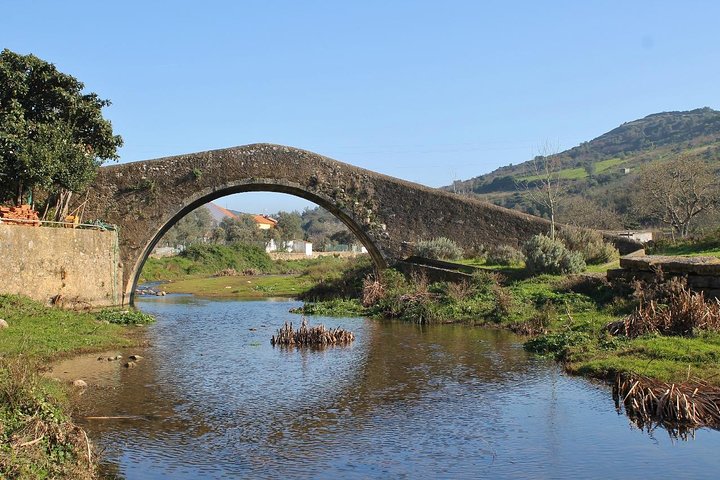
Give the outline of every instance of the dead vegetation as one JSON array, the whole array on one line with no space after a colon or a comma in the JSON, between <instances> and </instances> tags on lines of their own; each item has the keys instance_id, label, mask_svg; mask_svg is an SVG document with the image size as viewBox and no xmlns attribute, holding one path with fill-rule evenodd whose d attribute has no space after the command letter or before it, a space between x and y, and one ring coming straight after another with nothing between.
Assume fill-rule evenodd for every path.
<instances>
[{"instance_id":1,"label":"dead vegetation","mask_svg":"<svg viewBox=\"0 0 720 480\"><path fill-rule=\"evenodd\" d=\"M618 410L624 408L628 416L639 428L651 430L656 426L664 426L672 436L684 438L695 429L701 427L720 428L720 389L699 381L676 384L670 384L635 374L624 373L617 375L613 388L613 396Z\"/></svg>"},{"instance_id":2,"label":"dead vegetation","mask_svg":"<svg viewBox=\"0 0 720 480\"><path fill-rule=\"evenodd\" d=\"M673 335L678 336L691 336L700 331L720 331L720 302L716 299L707 302L702 292L693 292L688 288L683 280L673 280L664 286L644 289L636 288L637 308L621 322L614 322L606 326L611 333L616 335L621 334L631 338L649 334Z\"/></svg>"},{"instance_id":3,"label":"dead vegetation","mask_svg":"<svg viewBox=\"0 0 720 480\"><path fill-rule=\"evenodd\" d=\"M307 319L303 317L299 330L294 330L292 322L286 322L271 339L271 345L294 346L304 346L323 347L333 345L346 345L352 343L355 338L353 333L338 327L334 329L328 329L322 324L310 327Z\"/></svg>"},{"instance_id":4,"label":"dead vegetation","mask_svg":"<svg viewBox=\"0 0 720 480\"><path fill-rule=\"evenodd\" d=\"M362 305L365 307L369 307L375 304L385 296L385 288L382 282L374 275L368 275L363 279L362 298Z\"/></svg>"}]
</instances>

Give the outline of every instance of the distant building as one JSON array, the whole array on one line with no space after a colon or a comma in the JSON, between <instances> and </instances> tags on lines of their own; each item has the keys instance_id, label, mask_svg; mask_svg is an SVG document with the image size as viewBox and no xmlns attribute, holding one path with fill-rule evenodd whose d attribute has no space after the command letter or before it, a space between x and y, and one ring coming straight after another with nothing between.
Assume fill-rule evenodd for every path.
<instances>
[{"instance_id":1,"label":"distant building","mask_svg":"<svg viewBox=\"0 0 720 480\"><path fill-rule=\"evenodd\" d=\"M267 215L253 215L252 218L258 228L262 230L269 230L277 226L278 221L272 218Z\"/></svg>"},{"instance_id":2,"label":"distant building","mask_svg":"<svg viewBox=\"0 0 720 480\"><path fill-rule=\"evenodd\" d=\"M632 231L626 230L624 231L604 231L605 233L610 234L615 236L628 238L642 243L646 243L653 240L653 231Z\"/></svg>"},{"instance_id":3,"label":"distant building","mask_svg":"<svg viewBox=\"0 0 720 480\"><path fill-rule=\"evenodd\" d=\"M291 240L284 243L283 247L285 251L293 253L303 253L307 256L312 256L313 252L312 243L307 241L301 240Z\"/></svg>"}]
</instances>

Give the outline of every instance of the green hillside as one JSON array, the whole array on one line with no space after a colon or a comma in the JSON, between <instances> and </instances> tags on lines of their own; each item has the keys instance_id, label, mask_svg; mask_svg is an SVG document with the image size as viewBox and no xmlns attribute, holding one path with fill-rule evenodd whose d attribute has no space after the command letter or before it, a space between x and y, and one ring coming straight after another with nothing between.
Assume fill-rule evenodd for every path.
<instances>
[{"instance_id":1,"label":"green hillside","mask_svg":"<svg viewBox=\"0 0 720 480\"><path fill-rule=\"evenodd\" d=\"M561 221L567 221L570 215L574 219L581 215L576 211L581 205L592 219L585 224L601 228L630 228L647 225L648 221L634 214L632 202L632 182L645 165L670 159L682 154L696 153L720 170L720 112L709 108L702 108L689 111L659 113L626 123L596 138L553 156L559 164L559 175L566 195L561 210ZM444 189L463 194L472 195L502 206L519 209L537 215L544 214L522 194L523 185L531 187L538 179L532 167L532 160L523 163L502 167L490 173L462 181L457 181ZM705 219L705 224L712 223L716 219Z\"/></svg>"}]
</instances>

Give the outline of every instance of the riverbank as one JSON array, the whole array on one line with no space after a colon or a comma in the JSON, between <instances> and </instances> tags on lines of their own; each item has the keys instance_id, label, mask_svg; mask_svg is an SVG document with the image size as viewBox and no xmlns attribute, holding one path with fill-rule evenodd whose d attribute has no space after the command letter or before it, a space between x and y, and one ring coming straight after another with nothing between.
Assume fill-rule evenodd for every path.
<instances>
[{"instance_id":1,"label":"riverbank","mask_svg":"<svg viewBox=\"0 0 720 480\"><path fill-rule=\"evenodd\" d=\"M421 278L407 280L395 271L384 272L382 281L366 281L363 291L357 298L335 299L306 304L301 312L307 315L317 314L360 315L397 318L420 323L462 323L508 329L526 336L525 348L529 351L556 359L570 373L612 381L620 373L636 373L664 382L681 383L689 380L699 380L710 386L720 386L720 335L717 331L697 330L691 335L644 334L633 338L612 333L608 326L621 324L637 309L639 292L617 291L598 273L564 276L521 276L515 268L508 277L493 271L478 272L471 281L459 284L443 283L430 284Z\"/></svg>"},{"instance_id":2,"label":"riverbank","mask_svg":"<svg viewBox=\"0 0 720 480\"><path fill-rule=\"evenodd\" d=\"M340 288L340 294L346 294L347 286L343 286L343 278L351 274L355 277L357 272L367 273L372 270L371 262L368 256L346 258L326 256L314 259L294 260L277 260L264 270L272 273L265 273L252 269L241 271L228 267L229 263L216 264L214 268L225 267L210 275L205 273L183 274L174 267L178 262L184 262L183 258L161 259L151 263L148 274L144 269L142 273L142 280L162 281L162 290L168 293L180 293L217 298L303 297L310 291L320 289L325 285L331 285L335 289ZM193 267L185 270L194 271Z\"/></svg>"},{"instance_id":3,"label":"riverbank","mask_svg":"<svg viewBox=\"0 0 720 480\"><path fill-rule=\"evenodd\" d=\"M142 329L120 325L112 322L124 323L145 322L148 318L140 314L119 315L108 311L93 313L75 312L46 307L24 297L12 295L0 295L0 316L9 326L0 329L0 443L0 477L29 479L52 478L97 479L97 473L94 450L84 431L73 423L70 413L75 395L82 391L82 382L73 387L70 383L53 380L43 375L51 362L81 354L137 345L142 342Z\"/></svg>"}]
</instances>

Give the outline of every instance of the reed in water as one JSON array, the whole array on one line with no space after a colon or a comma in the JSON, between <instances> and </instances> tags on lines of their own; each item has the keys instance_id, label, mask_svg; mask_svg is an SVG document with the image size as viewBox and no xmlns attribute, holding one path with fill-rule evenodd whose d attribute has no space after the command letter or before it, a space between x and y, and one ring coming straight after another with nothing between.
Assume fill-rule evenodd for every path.
<instances>
[{"instance_id":1,"label":"reed in water","mask_svg":"<svg viewBox=\"0 0 720 480\"><path fill-rule=\"evenodd\" d=\"M353 342L355 338L353 333L338 327L334 329L328 329L322 324L310 327L307 318L303 317L299 330L294 330L292 322L286 322L271 339L271 345L300 346L312 346L345 345Z\"/></svg>"},{"instance_id":2,"label":"reed in water","mask_svg":"<svg viewBox=\"0 0 720 480\"><path fill-rule=\"evenodd\" d=\"M677 436L686 437L688 432L695 428L701 427L720 428L720 389L701 382L687 382L676 384L671 384L634 374L618 374L612 391L618 409L624 406L628 415L638 427L651 429L655 425L662 425Z\"/></svg>"}]
</instances>

